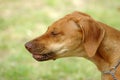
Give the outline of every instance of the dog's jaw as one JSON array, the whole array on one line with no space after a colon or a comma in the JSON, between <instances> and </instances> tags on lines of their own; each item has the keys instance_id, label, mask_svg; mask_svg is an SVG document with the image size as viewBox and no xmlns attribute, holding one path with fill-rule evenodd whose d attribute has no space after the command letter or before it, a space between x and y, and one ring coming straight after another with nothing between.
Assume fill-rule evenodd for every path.
<instances>
[{"instance_id":1,"label":"dog's jaw","mask_svg":"<svg viewBox=\"0 0 120 80\"><path fill-rule=\"evenodd\" d=\"M50 60L54 60L55 58L55 54L52 52L44 54L33 54L33 58L37 60L38 61L43 61Z\"/></svg>"}]
</instances>

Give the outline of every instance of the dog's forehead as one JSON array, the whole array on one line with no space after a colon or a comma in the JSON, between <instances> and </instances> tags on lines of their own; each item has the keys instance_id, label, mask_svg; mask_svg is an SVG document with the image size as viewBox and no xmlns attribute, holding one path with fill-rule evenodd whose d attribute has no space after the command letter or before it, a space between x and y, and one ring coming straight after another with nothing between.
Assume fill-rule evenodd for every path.
<instances>
[{"instance_id":1,"label":"dog's forehead","mask_svg":"<svg viewBox=\"0 0 120 80\"><path fill-rule=\"evenodd\" d=\"M61 31L68 30L74 30L79 29L77 25L72 19L68 19L65 17L57 21L48 28L51 30L63 30Z\"/></svg>"}]
</instances>

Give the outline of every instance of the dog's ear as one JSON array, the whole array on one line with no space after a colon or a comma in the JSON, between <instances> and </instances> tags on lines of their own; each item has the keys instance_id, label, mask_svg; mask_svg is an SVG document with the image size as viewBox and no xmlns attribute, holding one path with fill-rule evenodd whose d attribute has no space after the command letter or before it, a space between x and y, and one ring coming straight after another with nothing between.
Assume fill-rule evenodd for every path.
<instances>
[{"instance_id":1,"label":"dog's ear","mask_svg":"<svg viewBox=\"0 0 120 80\"><path fill-rule=\"evenodd\" d=\"M77 24L81 27L83 34L84 47L86 52L89 57L93 57L95 54L100 44L104 37L105 31L98 22L97 22L90 17L86 17L88 18L84 18L79 21L78 22Z\"/></svg>"}]
</instances>

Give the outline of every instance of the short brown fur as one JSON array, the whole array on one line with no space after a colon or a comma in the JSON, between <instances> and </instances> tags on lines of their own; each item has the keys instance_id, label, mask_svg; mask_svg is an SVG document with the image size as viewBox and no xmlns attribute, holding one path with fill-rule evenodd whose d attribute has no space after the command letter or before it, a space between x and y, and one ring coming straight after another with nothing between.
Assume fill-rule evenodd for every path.
<instances>
[{"instance_id":1,"label":"short brown fur","mask_svg":"<svg viewBox=\"0 0 120 80\"><path fill-rule=\"evenodd\" d=\"M34 58L39 61L43 61L47 60L56 59L64 57L72 57L74 56L83 57L93 62L98 68L101 71L102 75L102 80L113 80L113 78L111 75L102 73L105 71L108 71L117 64L120 59L120 31L117 30L107 25L100 22L96 21L88 15L84 13L80 12L73 12L72 14L68 14L68 15L52 24L48 29L46 33L39 37L33 40L32 40L25 45L27 49L31 52ZM120 80L120 66L118 66L116 71L115 76L118 80Z\"/></svg>"}]
</instances>

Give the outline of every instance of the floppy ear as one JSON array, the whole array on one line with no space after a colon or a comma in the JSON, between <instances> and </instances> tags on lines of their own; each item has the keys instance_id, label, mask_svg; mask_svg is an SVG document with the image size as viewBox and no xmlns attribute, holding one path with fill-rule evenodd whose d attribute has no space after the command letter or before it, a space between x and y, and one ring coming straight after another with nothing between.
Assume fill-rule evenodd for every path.
<instances>
[{"instance_id":1,"label":"floppy ear","mask_svg":"<svg viewBox=\"0 0 120 80\"><path fill-rule=\"evenodd\" d=\"M83 36L84 40L83 38L84 43L84 47L86 52L89 57L93 57L95 54L100 44L104 37L105 31L98 22L97 22L90 17L89 18L85 18L80 20L78 23L78 24L81 28L83 33Z\"/></svg>"}]
</instances>

